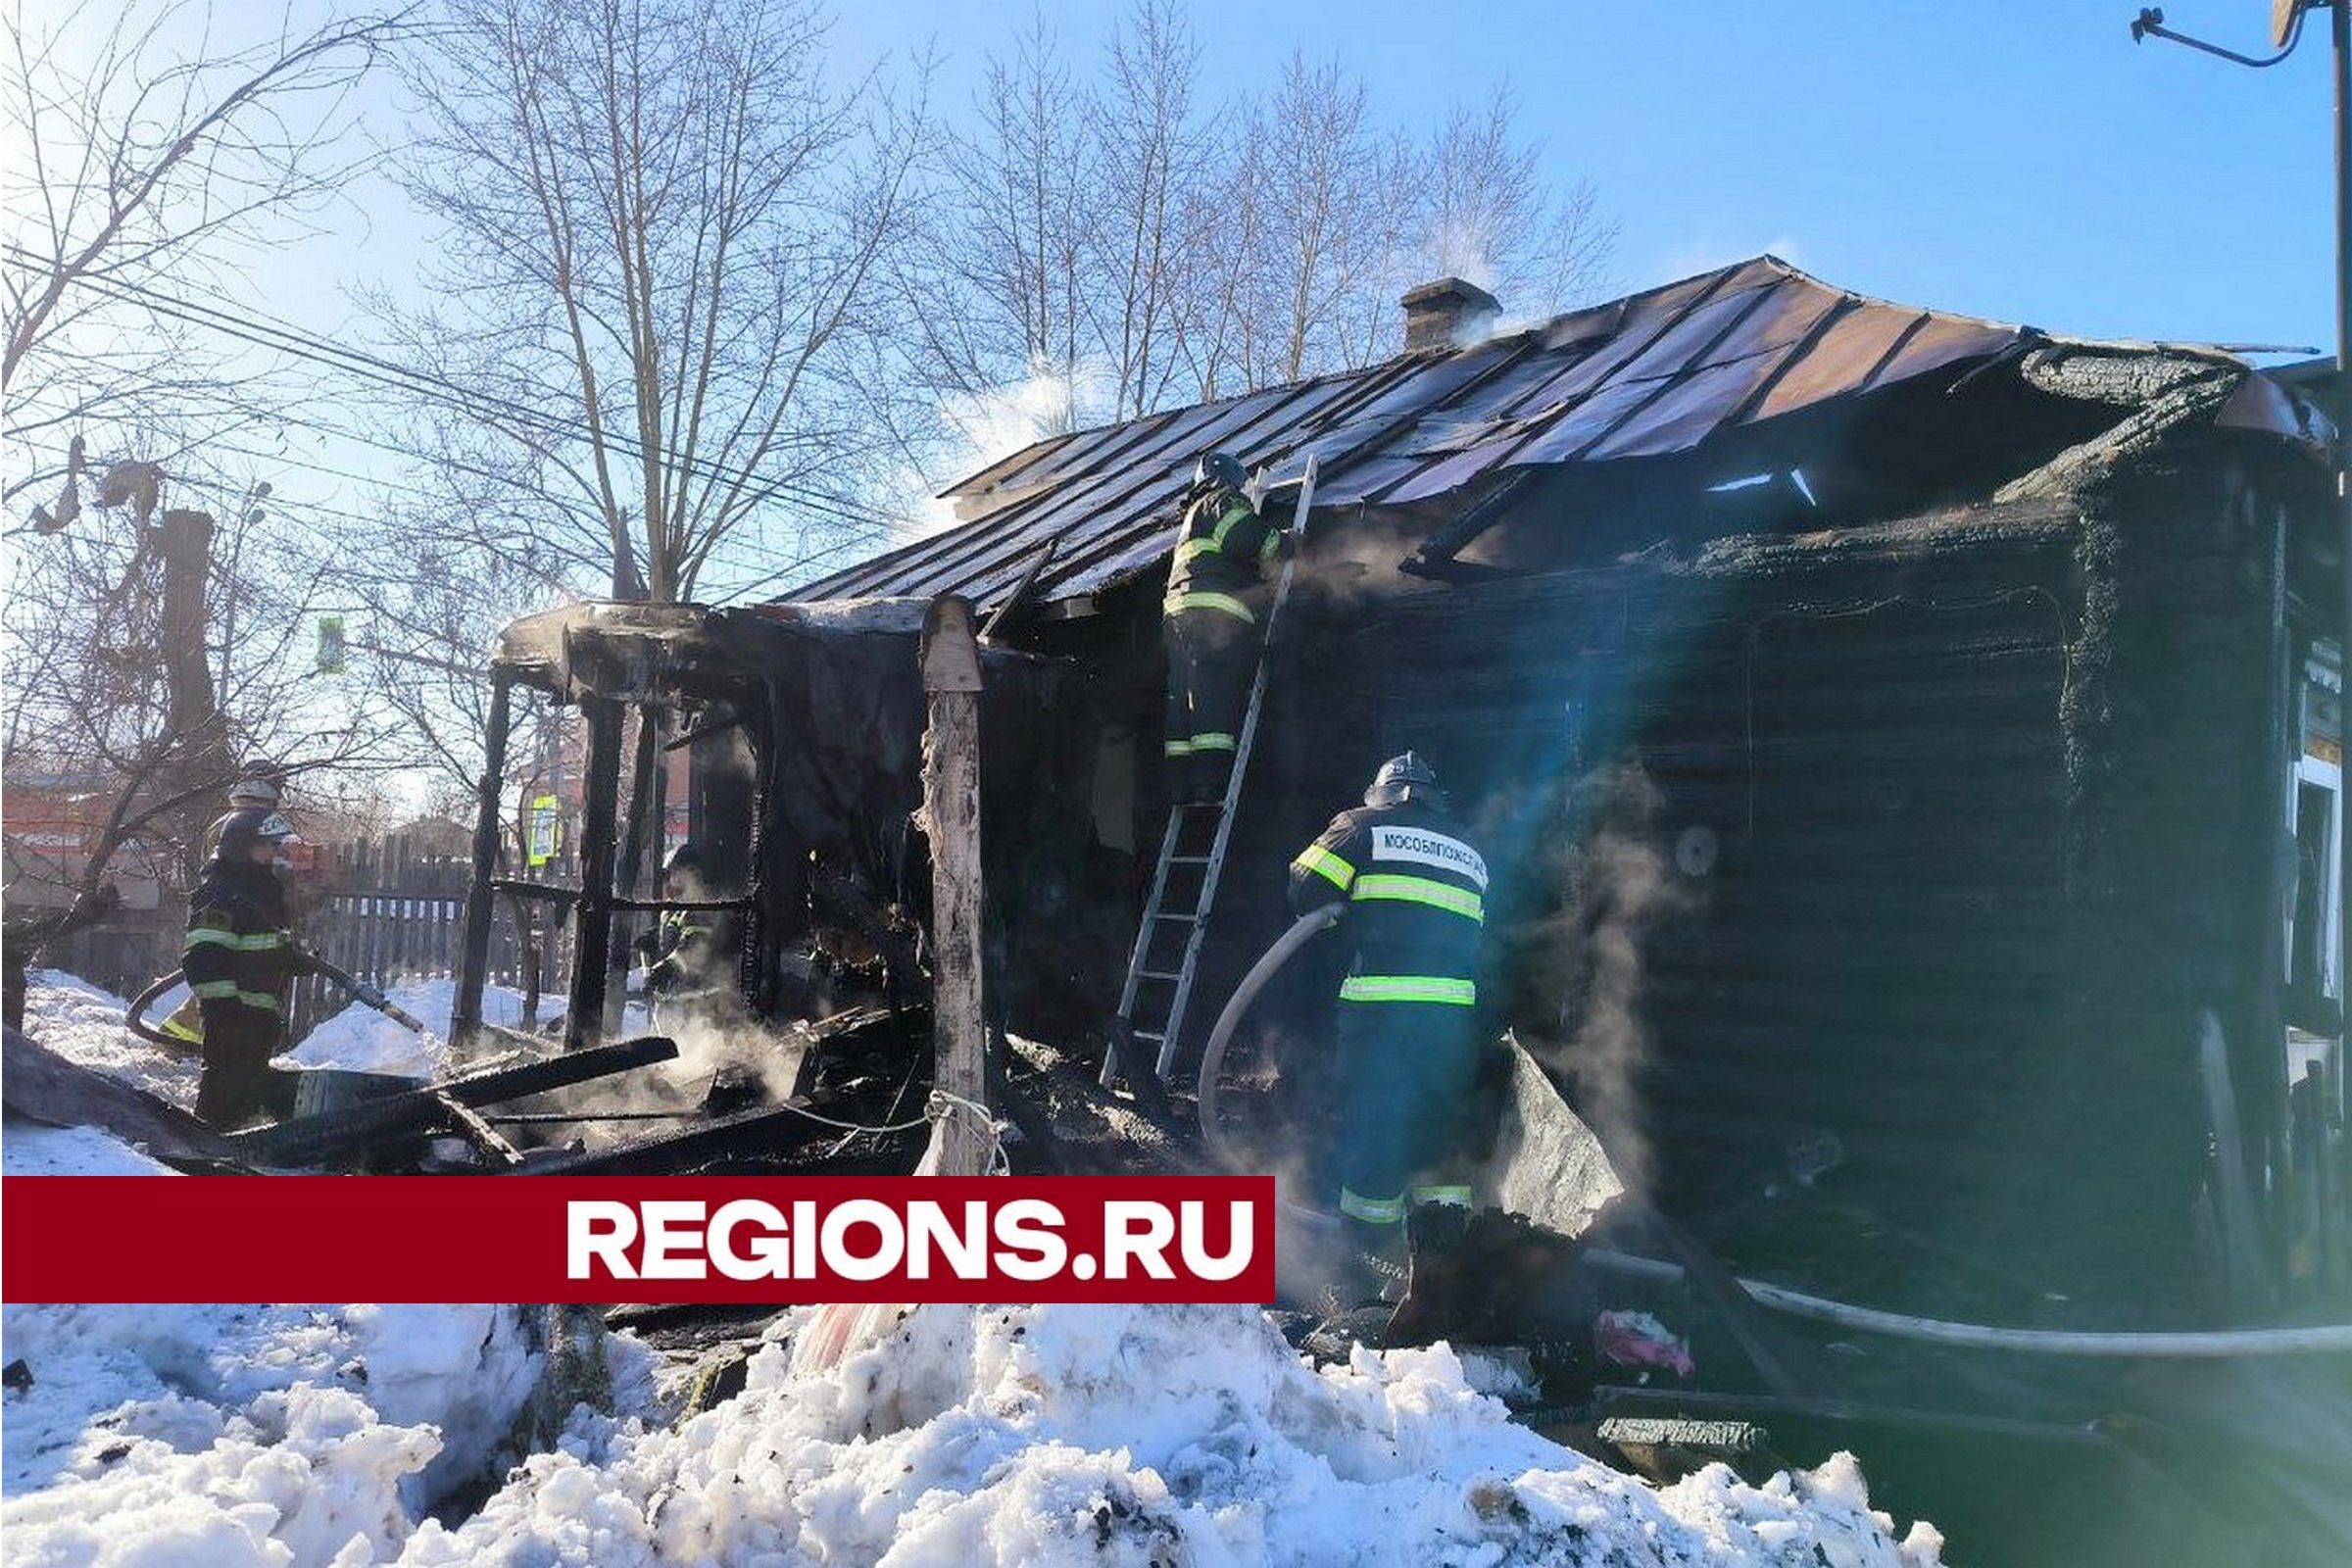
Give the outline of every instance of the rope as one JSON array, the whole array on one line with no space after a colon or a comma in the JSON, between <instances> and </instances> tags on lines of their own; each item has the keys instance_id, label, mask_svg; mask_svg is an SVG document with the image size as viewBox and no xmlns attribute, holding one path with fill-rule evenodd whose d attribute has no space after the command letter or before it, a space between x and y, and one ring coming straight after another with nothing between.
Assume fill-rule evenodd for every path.
<instances>
[{"instance_id":1,"label":"rope","mask_svg":"<svg viewBox=\"0 0 2352 1568\"><path fill-rule=\"evenodd\" d=\"M1004 1151L1004 1137L1007 1124L995 1118L986 1103L934 1088L927 1098L925 1120L942 1121L950 1112L960 1110L974 1118L989 1132L990 1146L985 1175L1010 1175L1009 1159Z\"/></svg>"}]
</instances>

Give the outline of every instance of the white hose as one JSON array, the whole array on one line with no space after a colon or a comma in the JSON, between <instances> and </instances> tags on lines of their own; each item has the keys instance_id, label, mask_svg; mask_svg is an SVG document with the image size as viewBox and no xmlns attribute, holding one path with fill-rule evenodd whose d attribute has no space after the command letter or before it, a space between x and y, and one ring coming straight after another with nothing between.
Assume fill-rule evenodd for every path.
<instances>
[{"instance_id":1,"label":"white hose","mask_svg":"<svg viewBox=\"0 0 2352 1568\"><path fill-rule=\"evenodd\" d=\"M1759 1304L1792 1314L1902 1338L2024 1352L2117 1357L2229 1357L2291 1353L2352 1352L2352 1325L2188 1332L2080 1332L2014 1329L1921 1318L1826 1299L1773 1285L1741 1279L1736 1282ZM1679 1279L1684 1271L1676 1264L1593 1248L1581 1254L1599 1264L1659 1279Z\"/></svg>"},{"instance_id":2,"label":"white hose","mask_svg":"<svg viewBox=\"0 0 2352 1568\"><path fill-rule=\"evenodd\" d=\"M1218 1068L1234 1031L1260 990L1297 951L1314 936L1338 922L1340 915L1336 905L1328 905L1303 914L1269 947L1237 986L1218 1018L1204 1049L1199 1072L1198 1117L1203 1138L1213 1158L1230 1171L1242 1171L1239 1155L1225 1139L1217 1115Z\"/></svg>"}]
</instances>

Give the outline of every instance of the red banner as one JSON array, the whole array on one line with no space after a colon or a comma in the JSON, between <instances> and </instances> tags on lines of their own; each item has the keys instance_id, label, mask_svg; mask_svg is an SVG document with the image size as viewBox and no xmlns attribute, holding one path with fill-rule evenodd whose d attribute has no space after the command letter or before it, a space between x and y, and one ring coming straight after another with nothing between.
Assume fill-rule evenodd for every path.
<instances>
[{"instance_id":1,"label":"red banner","mask_svg":"<svg viewBox=\"0 0 2352 1568\"><path fill-rule=\"evenodd\" d=\"M1274 1297L1274 1188L1272 1178L980 1178L16 1177L5 1183L0 1290L10 1301L475 1300L626 1302L1162 1301L1266 1303Z\"/></svg>"}]
</instances>

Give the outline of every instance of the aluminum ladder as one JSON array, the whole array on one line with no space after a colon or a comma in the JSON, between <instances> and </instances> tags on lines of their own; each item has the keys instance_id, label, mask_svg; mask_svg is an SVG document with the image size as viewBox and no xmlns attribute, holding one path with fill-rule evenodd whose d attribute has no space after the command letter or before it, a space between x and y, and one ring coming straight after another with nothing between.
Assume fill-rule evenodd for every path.
<instances>
[{"instance_id":1,"label":"aluminum ladder","mask_svg":"<svg viewBox=\"0 0 2352 1568\"><path fill-rule=\"evenodd\" d=\"M1175 804L1170 810L1112 1027L1135 1042L1151 1044L1155 1052L1154 1076L1163 1085L1176 1061L1205 932L1221 875L1262 709L1268 674L1267 653L1290 592L1315 487L1317 464L1311 455L1299 479L1267 485L1261 471L1255 499L1297 483L1293 548L1286 556L1266 618L1257 662L1226 789L1219 801ZM1121 1049L1115 1033L1102 1066L1101 1081L1106 1088L1119 1080Z\"/></svg>"}]
</instances>

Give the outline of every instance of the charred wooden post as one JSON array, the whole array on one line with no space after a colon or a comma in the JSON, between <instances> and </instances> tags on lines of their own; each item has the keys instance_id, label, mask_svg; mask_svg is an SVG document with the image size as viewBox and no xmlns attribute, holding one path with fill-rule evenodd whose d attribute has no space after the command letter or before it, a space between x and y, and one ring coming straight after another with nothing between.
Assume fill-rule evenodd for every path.
<instances>
[{"instance_id":1,"label":"charred wooden post","mask_svg":"<svg viewBox=\"0 0 2352 1568\"><path fill-rule=\"evenodd\" d=\"M659 838L664 814L659 721L660 710L649 705L640 710L638 734L631 773L628 820L621 834L616 874L618 890L633 898L642 888L649 840L653 840L653 856L658 866L662 854ZM629 964L629 942L635 930L624 902L615 940L609 939L606 962L607 984L601 1026L608 1038L621 1033L625 979Z\"/></svg>"},{"instance_id":2,"label":"charred wooden post","mask_svg":"<svg viewBox=\"0 0 2352 1568\"><path fill-rule=\"evenodd\" d=\"M981 824L978 762L981 678L971 605L952 594L933 601L923 631L921 661L928 710L924 746L921 824L930 842L933 870L932 937L936 1055L935 1088L950 1098L921 1167L945 1176L984 1174L993 1141L978 1108L986 1095L983 970Z\"/></svg>"},{"instance_id":3,"label":"charred wooden post","mask_svg":"<svg viewBox=\"0 0 2352 1568\"><path fill-rule=\"evenodd\" d=\"M622 711L617 702L590 697L581 703L590 727L581 852L582 885L575 915L575 950L565 1032L565 1049L578 1050L589 1045L602 1020L607 990L615 863L615 830Z\"/></svg>"},{"instance_id":4,"label":"charred wooden post","mask_svg":"<svg viewBox=\"0 0 2352 1568\"><path fill-rule=\"evenodd\" d=\"M515 677L512 670L500 666L492 671L492 689L486 728L484 764L477 787L477 815L472 846L472 866L466 907L466 938L460 960L451 1027L455 1049L466 1050L479 1034L491 930L493 887L500 848L499 816L506 753L511 725L512 692Z\"/></svg>"}]
</instances>

